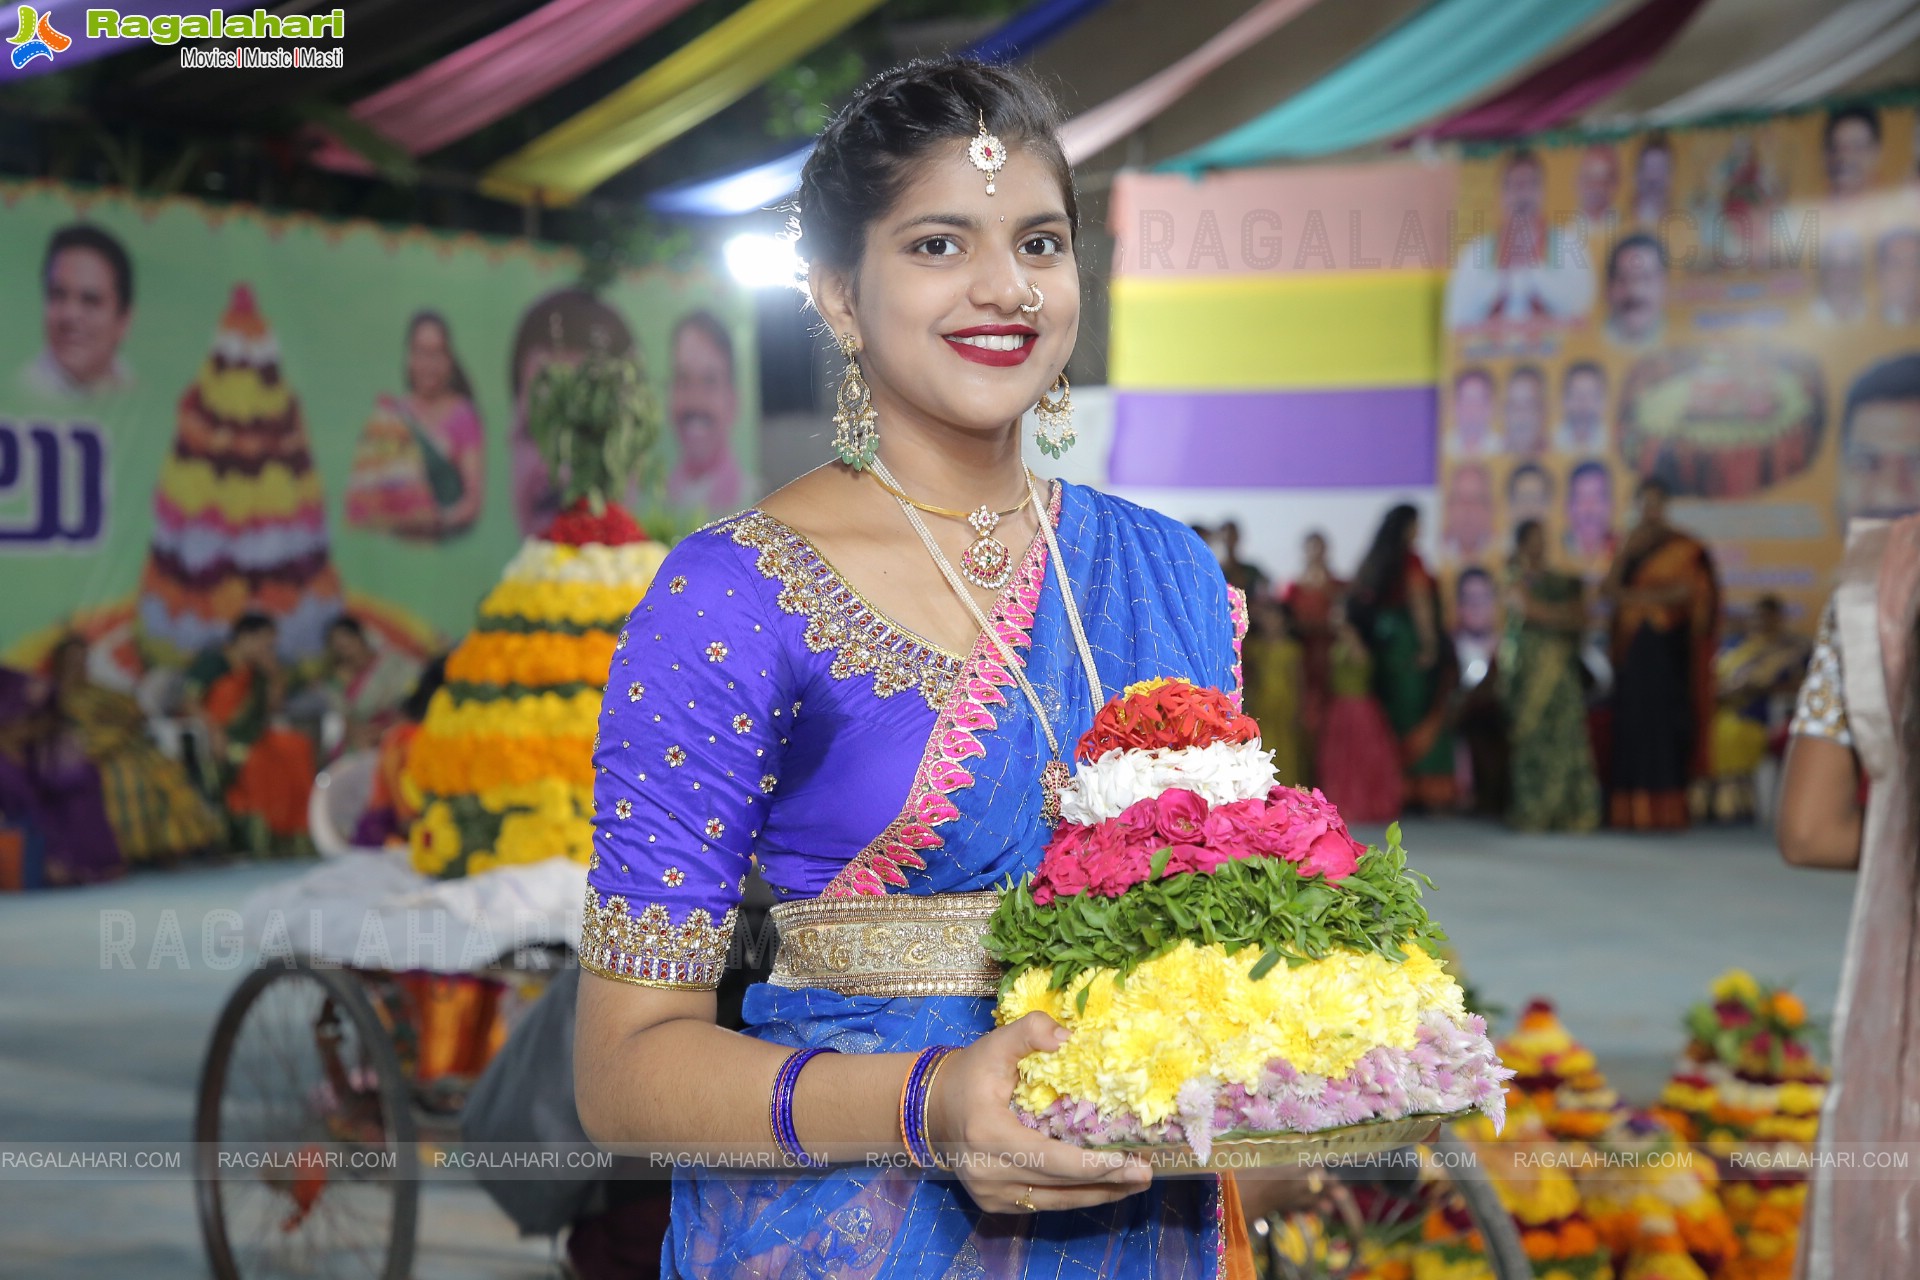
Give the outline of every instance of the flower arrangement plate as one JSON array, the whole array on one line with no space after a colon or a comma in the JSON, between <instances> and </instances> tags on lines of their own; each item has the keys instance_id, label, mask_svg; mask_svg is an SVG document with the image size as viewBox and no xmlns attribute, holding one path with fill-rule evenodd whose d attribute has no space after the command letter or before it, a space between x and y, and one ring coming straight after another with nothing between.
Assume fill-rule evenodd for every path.
<instances>
[{"instance_id":1,"label":"flower arrangement plate","mask_svg":"<svg viewBox=\"0 0 1920 1280\"><path fill-rule=\"evenodd\" d=\"M1125 1143L1097 1145L1089 1149L1144 1154L1155 1169L1170 1172L1226 1172L1254 1168L1273 1169L1308 1166L1316 1167L1362 1160L1430 1141L1441 1126L1473 1113L1466 1110L1458 1113L1413 1115L1307 1132L1227 1133L1213 1139L1211 1154L1203 1162L1185 1142L1171 1144Z\"/></svg>"}]
</instances>

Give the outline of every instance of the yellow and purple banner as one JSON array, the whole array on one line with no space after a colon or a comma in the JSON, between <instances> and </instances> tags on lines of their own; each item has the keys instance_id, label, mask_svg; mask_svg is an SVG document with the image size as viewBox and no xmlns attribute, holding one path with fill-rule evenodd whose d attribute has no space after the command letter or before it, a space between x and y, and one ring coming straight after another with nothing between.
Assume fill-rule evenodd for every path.
<instances>
[{"instance_id":1,"label":"yellow and purple banner","mask_svg":"<svg viewBox=\"0 0 1920 1280\"><path fill-rule=\"evenodd\" d=\"M1790 114L1748 123L1504 151L1464 163L1447 299L1440 529L1442 562L1452 573L1504 564L1518 520L1542 519L1562 560L1594 577L1604 573L1624 533L1638 480L1658 476L1676 495L1674 519L1711 543L1734 608L1774 592L1803 614L1819 608L1850 517L1920 509L1920 208L1913 108L1852 107Z\"/></svg>"},{"instance_id":2,"label":"yellow and purple banner","mask_svg":"<svg viewBox=\"0 0 1920 1280\"><path fill-rule=\"evenodd\" d=\"M1433 484L1435 432L1434 391L1440 347L1439 304L1453 184L1451 170L1415 164L1237 173L1195 182L1183 177L1122 175L1115 187L1113 224L1116 235L1110 367L1116 418L1110 474L1113 483L1184 487L1343 488Z\"/></svg>"}]
</instances>

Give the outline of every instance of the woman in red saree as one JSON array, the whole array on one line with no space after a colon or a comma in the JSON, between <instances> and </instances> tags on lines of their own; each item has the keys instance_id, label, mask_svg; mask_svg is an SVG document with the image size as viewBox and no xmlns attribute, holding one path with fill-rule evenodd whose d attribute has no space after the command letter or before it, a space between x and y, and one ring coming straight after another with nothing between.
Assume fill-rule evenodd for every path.
<instances>
[{"instance_id":1,"label":"woman in red saree","mask_svg":"<svg viewBox=\"0 0 1920 1280\"><path fill-rule=\"evenodd\" d=\"M1920 1181L1908 1173L1840 1172L1838 1153L1911 1151L1920 1137L1920 932L1915 907L1920 901L1920 618L1920 515L1895 522L1858 520L1851 531L1839 589L1824 619L1793 723L1779 821L1781 852L1794 865L1859 871L1831 1036L1834 1074L1819 1124L1823 1160L1816 1165L1801 1240L1798 1275L1804 1278L1920 1275L1920 1235L1910 1226L1920 1215Z\"/></svg>"},{"instance_id":2,"label":"woman in red saree","mask_svg":"<svg viewBox=\"0 0 1920 1280\"><path fill-rule=\"evenodd\" d=\"M277 626L267 614L246 614L234 623L227 645L199 656L186 672L189 706L205 720L213 738L214 756L227 767L225 801L231 816L248 826L264 826L267 835L282 842L305 834L308 803L315 775L314 745L303 735L275 722L285 695L285 675L275 656Z\"/></svg>"},{"instance_id":3,"label":"woman in red saree","mask_svg":"<svg viewBox=\"0 0 1920 1280\"><path fill-rule=\"evenodd\" d=\"M1612 643L1615 680L1613 695L1610 821L1614 827L1676 831L1690 825L1689 789L1708 775L1716 688L1713 673L1721 595L1710 553L1702 543L1665 522L1669 491L1663 482L1649 477L1638 489L1640 521L1618 553L1602 590L1614 605Z\"/></svg>"},{"instance_id":4,"label":"woman in red saree","mask_svg":"<svg viewBox=\"0 0 1920 1280\"><path fill-rule=\"evenodd\" d=\"M1300 576L1287 585L1280 599L1303 649L1303 684L1300 720L1307 740L1310 762L1323 728L1332 686L1331 654L1334 641L1333 612L1336 604L1343 598L1348 584L1334 576L1328 565L1326 537L1321 532L1309 532L1304 539L1305 566Z\"/></svg>"}]
</instances>

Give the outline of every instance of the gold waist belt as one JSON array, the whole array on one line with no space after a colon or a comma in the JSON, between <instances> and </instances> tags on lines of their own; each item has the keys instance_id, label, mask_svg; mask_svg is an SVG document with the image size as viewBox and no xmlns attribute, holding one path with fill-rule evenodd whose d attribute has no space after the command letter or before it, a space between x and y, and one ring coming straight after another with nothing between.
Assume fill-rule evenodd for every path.
<instances>
[{"instance_id":1,"label":"gold waist belt","mask_svg":"<svg viewBox=\"0 0 1920 1280\"><path fill-rule=\"evenodd\" d=\"M823 988L843 995L889 997L943 995L993 997L1003 970L984 950L982 941L1000 895L989 891L950 894L864 896L781 903L770 911L780 939L769 983L790 988Z\"/></svg>"}]
</instances>

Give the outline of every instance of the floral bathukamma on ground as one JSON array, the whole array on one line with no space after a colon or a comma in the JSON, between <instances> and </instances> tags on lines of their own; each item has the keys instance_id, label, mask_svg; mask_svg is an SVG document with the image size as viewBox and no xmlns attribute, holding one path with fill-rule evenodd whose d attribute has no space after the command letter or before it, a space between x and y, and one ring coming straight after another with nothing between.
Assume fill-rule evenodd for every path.
<instances>
[{"instance_id":1,"label":"floral bathukamma on ground","mask_svg":"<svg viewBox=\"0 0 1920 1280\"><path fill-rule=\"evenodd\" d=\"M543 538L528 538L483 603L475 630L448 657L445 687L436 695L411 749L407 775L425 801L410 838L413 864L421 872L446 879L563 856L585 864L591 853L592 749L603 689L626 616L648 587L667 551L616 506L594 516L583 501L556 519Z\"/></svg>"},{"instance_id":2,"label":"floral bathukamma on ground","mask_svg":"<svg viewBox=\"0 0 1920 1280\"><path fill-rule=\"evenodd\" d=\"M1256 724L1223 693L1173 680L1132 686L1102 709L1077 751L1078 773L1061 795L1063 821L1034 876L1008 891L989 929L987 946L1007 969L996 1014L1001 1022L1043 1011L1074 1033L1064 1049L1023 1059L1014 1104L1028 1125L1080 1145L1131 1144L1188 1149L1205 1162L1218 1141L1323 1133L1356 1125L1485 1110L1499 1122L1506 1076L1479 1020L1430 950L1443 936L1420 905L1420 878L1408 870L1395 828L1381 850L1360 846L1323 795L1279 786Z\"/></svg>"}]
</instances>

